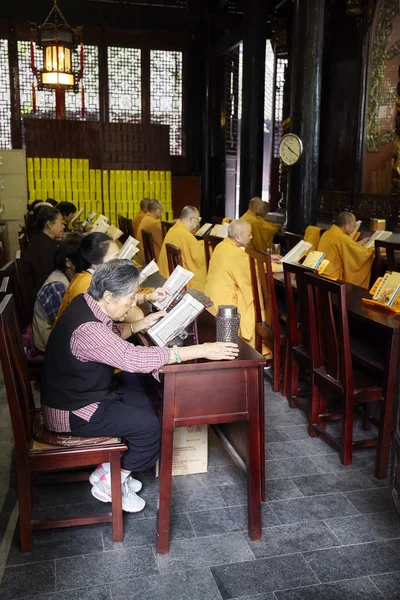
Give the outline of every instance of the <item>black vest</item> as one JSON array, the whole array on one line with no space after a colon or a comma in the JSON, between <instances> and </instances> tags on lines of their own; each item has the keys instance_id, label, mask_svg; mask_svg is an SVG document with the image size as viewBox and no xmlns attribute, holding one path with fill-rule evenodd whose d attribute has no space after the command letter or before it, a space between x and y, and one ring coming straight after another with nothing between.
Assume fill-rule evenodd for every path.
<instances>
[{"instance_id":1,"label":"black vest","mask_svg":"<svg viewBox=\"0 0 400 600\"><path fill-rule=\"evenodd\" d=\"M89 307L83 295L78 295L65 310L51 333L47 344L41 378L41 403L50 407L72 411L95 402L100 402L119 398L114 390L113 377L114 367L97 362L83 362L76 359L71 352L70 343L73 332L82 324L90 322L99 322Z\"/></svg>"}]
</instances>

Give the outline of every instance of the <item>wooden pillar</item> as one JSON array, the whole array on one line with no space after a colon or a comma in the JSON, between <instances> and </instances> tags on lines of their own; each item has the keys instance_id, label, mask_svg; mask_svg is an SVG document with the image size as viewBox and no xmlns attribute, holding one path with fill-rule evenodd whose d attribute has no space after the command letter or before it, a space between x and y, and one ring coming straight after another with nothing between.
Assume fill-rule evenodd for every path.
<instances>
[{"instance_id":1,"label":"wooden pillar","mask_svg":"<svg viewBox=\"0 0 400 600\"><path fill-rule=\"evenodd\" d=\"M293 35L291 105L291 119L290 130L301 138L304 148L303 154L298 163L291 168L289 175L288 206L288 230L302 235L308 225L316 223L318 184L318 173L320 118L322 61L323 55L324 20L325 0L295 0L295 9Z\"/></svg>"},{"instance_id":2,"label":"wooden pillar","mask_svg":"<svg viewBox=\"0 0 400 600\"><path fill-rule=\"evenodd\" d=\"M18 65L18 52L17 41L14 23L11 23L9 29L8 48L10 83L11 113L11 131L12 149L18 149L22 148L22 126L20 110L19 72Z\"/></svg>"},{"instance_id":3,"label":"wooden pillar","mask_svg":"<svg viewBox=\"0 0 400 600\"><path fill-rule=\"evenodd\" d=\"M108 76L108 53L105 33L103 28L101 33L101 37L99 45L99 84L100 106L100 121L103 123L109 122L109 99Z\"/></svg>"},{"instance_id":4,"label":"wooden pillar","mask_svg":"<svg viewBox=\"0 0 400 600\"><path fill-rule=\"evenodd\" d=\"M266 30L265 19L266 11L269 3L265 0L247 0L245 4L243 45L243 73L242 96L241 140L240 161L240 196L239 215L243 214L247 210L249 201L254 196L261 196L262 188L263 165L264 121L264 91L265 69Z\"/></svg>"}]
</instances>

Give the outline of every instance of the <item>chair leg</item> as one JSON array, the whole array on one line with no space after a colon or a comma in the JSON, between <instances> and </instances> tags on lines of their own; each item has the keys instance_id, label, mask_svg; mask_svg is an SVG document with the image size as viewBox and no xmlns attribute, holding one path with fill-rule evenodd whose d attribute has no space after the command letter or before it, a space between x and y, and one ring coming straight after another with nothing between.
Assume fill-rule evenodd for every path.
<instances>
[{"instance_id":1,"label":"chair leg","mask_svg":"<svg viewBox=\"0 0 400 600\"><path fill-rule=\"evenodd\" d=\"M393 414L394 402L394 398L393 394L387 394L386 401L383 402L381 408L381 413L379 423L379 427L377 447L375 471L375 476L379 479L383 479L387 477L389 459L391 442L391 433Z\"/></svg>"},{"instance_id":2,"label":"chair leg","mask_svg":"<svg viewBox=\"0 0 400 600\"><path fill-rule=\"evenodd\" d=\"M345 401L344 414L344 418L342 422L342 436L340 454L340 460L344 466L348 466L352 464L353 435L353 421L354 409L352 403L352 398L346 398Z\"/></svg>"},{"instance_id":3,"label":"chair leg","mask_svg":"<svg viewBox=\"0 0 400 600\"><path fill-rule=\"evenodd\" d=\"M283 396L289 400L290 389L290 382L292 369L293 359L290 344L288 338L286 342L285 356L284 379Z\"/></svg>"},{"instance_id":4,"label":"chair leg","mask_svg":"<svg viewBox=\"0 0 400 600\"><path fill-rule=\"evenodd\" d=\"M168 417L164 411L162 427L162 440L160 460L160 485L157 530L157 552L160 554L168 553L169 547L170 517L171 492L172 484L172 468L173 436L174 430L173 423L173 419Z\"/></svg>"},{"instance_id":5,"label":"chair leg","mask_svg":"<svg viewBox=\"0 0 400 600\"><path fill-rule=\"evenodd\" d=\"M114 542L122 542L124 536L123 527L121 477L121 458L120 454L116 452L109 453L109 459L111 470L111 482L112 504L112 537Z\"/></svg>"},{"instance_id":6,"label":"chair leg","mask_svg":"<svg viewBox=\"0 0 400 600\"><path fill-rule=\"evenodd\" d=\"M280 392L281 388L280 381L280 377L281 355L281 349L279 343L274 344L273 359L273 392Z\"/></svg>"},{"instance_id":7,"label":"chair leg","mask_svg":"<svg viewBox=\"0 0 400 600\"><path fill-rule=\"evenodd\" d=\"M319 390L317 386L314 382L311 382L311 395L309 407L308 432L311 437L317 437L317 434L313 427L314 423L320 425L319 417L320 411L320 394Z\"/></svg>"},{"instance_id":8,"label":"chair leg","mask_svg":"<svg viewBox=\"0 0 400 600\"><path fill-rule=\"evenodd\" d=\"M32 533L31 510L30 475L29 468L27 464L22 465L17 463L18 496L19 510L20 543L22 552L30 552L32 549Z\"/></svg>"}]
</instances>

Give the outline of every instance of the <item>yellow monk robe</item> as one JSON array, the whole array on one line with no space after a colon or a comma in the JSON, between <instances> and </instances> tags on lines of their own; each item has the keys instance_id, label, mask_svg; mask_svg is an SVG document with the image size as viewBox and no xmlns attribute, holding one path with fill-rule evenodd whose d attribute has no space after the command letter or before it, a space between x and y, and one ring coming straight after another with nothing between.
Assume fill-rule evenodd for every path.
<instances>
[{"instance_id":1,"label":"yellow monk robe","mask_svg":"<svg viewBox=\"0 0 400 600\"><path fill-rule=\"evenodd\" d=\"M320 227L312 226L308 226L305 231L304 237L304 241L312 244L312 247L309 252L317 250L319 242L321 237L321 233L322 229Z\"/></svg>"},{"instance_id":2,"label":"yellow monk robe","mask_svg":"<svg viewBox=\"0 0 400 600\"><path fill-rule=\"evenodd\" d=\"M204 292L215 304L208 310L215 315L219 305L231 304L237 306L240 317L240 326L239 335L255 348L255 313L248 253L236 246L231 239L225 238L213 251L210 262Z\"/></svg>"},{"instance_id":3,"label":"yellow monk robe","mask_svg":"<svg viewBox=\"0 0 400 600\"><path fill-rule=\"evenodd\" d=\"M181 249L182 257L182 263L184 268L189 270L194 273L194 277L189 281L187 287L195 288L203 292L206 278L206 267L204 245L204 241L196 239L194 235L189 231L185 225L178 220L169 230L166 235L162 246L158 262L160 273L163 277L168 278L169 274L168 264L165 244L169 243Z\"/></svg>"},{"instance_id":4,"label":"yellow monk robe","mask_svg":"<svg viewBox=\"0 0 400 600\"><path fill-rule=\"evenodd\" d=\"M240 218L250 224L252 228L252 239L247 247L262 252L266 252L267 248L272 244L275 234L281 229L281 225L265 221L263 217L255 214L249 210Z\"/></svg>"},{"instance_id":5,"label":"yellow monk robe","mask_svg":"<svg viewBox=\"0 0 400 600\"><path fill-rule=\"evenodd\" d=\"M161 223L160 219L156 219L148 212L142 219L138 229L136 238L140 243L139 248L139 252L137 256L139 260L144 261L144 255L143 244L142 231L143 229L150 232L152 235L153 240L156 259L158 262L158 259L163 241Z\"/></svg>"},{"instance_id":6,"label":"yellow monk robe","mask_svg":"<svg viewBox=\"0 0 400 600\"><path fill-rule=\"evenodd\" d=\"M90 285L92 278L92 274L87 271L83 271L83 272L76 274L70 283L67 289L62 302L56 318L55 323L57 322L63 312L71 302L74 298L80 294L86 293ZM135 307L132 309L133 313L133 320L138 320L144 317L143 311L139 307Z\"/></svg>"},{"instance_id":7,"label":"yellow monk robe","mask_svg":"<svg viewBox=\"0 0 400 600\"><path fill-rule=\"evenodd\" d=\"M318 251L325 252L325 258L329 260L329 264L324 272L324 276L345 281L346 282L366 288L369 287L371 268L374 258L374 249L362 247L346 234L336 225L332 225L330 229L323 234L318 245Z\"/></svg>"},{"instance_id":8,"label":"yellow monk robe","mask_svg":"<svg viewBox=\"0 0 400 600\"><path fill-rule=\"evenodd\" d=\"M145 211L141 210L136 214L136 215L133 221L133 231L135 239L137 239L137 235L140 224L142 220L147 213Z\"/></svg>"}]
</instances>

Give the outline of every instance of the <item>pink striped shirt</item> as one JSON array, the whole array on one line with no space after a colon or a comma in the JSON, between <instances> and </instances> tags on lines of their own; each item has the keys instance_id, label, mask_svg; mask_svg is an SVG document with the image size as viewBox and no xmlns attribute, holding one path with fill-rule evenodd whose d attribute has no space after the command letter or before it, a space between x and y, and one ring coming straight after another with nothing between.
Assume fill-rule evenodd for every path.
<instances>
[{"instance_id":1,"label":"pink striped shirt","mask_svg":"<svg viewBox=\"0 0 400 600\"><path fill-rule=\"evenodd\" d=\"M86 293L84 297L89 307L98 321L83 323L73 332L70 342L70 348L74 357L81 362L97 362L109 365L124 371L132 373L152 373L158 380L158 372L159 368L170 361L170 350L166 348L136 346L120 337L124 329L124 324L113 322L101 309L98 303ZM63 410L42 406L44 423L47 428L53 431L70 432L70 412ZM89 422L100 403L96 402L83 407L72 413Z\"/></svg>"}]
</instances>

